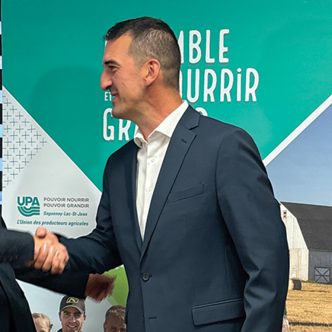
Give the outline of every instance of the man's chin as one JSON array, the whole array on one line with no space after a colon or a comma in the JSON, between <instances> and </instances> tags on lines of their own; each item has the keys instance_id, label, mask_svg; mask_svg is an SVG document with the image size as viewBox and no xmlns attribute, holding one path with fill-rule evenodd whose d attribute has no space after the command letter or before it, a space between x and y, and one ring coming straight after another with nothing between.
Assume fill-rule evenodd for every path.
<instances>
[{"instance_id":1,"label":"man's chin","mask_svg":"<svg viewBox=\"0 0 332 332\"><path fill-rule=\"evenodd\" d=\"M112 116L115 118L121 118L121 113L122 113L118 106L115 104L113 104L112 111Z\"/></svg>"},{"instance_id":2,"label":"man's chin","mask_svg":"<svg viewBox=\"0 0 332 332\"><path fill-rule=\"evenodd\" d=\"M112 111L112 117L115 118L119 119L120 117L121 112L120 114L120 112L116 111L117 110L113 108Z\"/></svg>"},{"instance_id":3,"label":"man's chin","mask_svg":"<svg viewBox=\"0 0 332 332\"><path fill-rule=\"evenodd\" d=\"M67 331L70 332L78 332L79 330L79 328L77 327L67 327Z\"/></svg>"},{"instance_id":4,"label":"man's chin","mask_svg":"<svg viewBox=\"0 0 332 332\"><path fill-rule=\"evenodd\" d=\"M126 116L126 112L123 112L125 111L119 109L118 107L114 107L112 110L112 117L118 119L129 120Z\"/></svg>"}]
</instances>

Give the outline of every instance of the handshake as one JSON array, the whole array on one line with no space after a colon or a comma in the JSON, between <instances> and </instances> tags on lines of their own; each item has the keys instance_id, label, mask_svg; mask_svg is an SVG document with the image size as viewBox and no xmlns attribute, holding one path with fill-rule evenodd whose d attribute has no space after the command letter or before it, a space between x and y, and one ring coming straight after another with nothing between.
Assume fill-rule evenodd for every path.
<instances>
[{"instance_id":1,"label":"handshake","mask_svg":"<svg viewBox=\"0 0 332 332\"><path fill-rule=\"evenodd\" d=\"M30 265L37 269L43 270L45 272L50 272L53 274L61 274L64 270L69 259L69 255L67 250L65 246L59 242L58 238L54 233L50 232L44 227L38 227L33 237L34 239L34 257L32 262L30 262Z\"/></svg>"},{"instance_id":2,"label":"handshake","mask_svg":"<svg viewBox=\"0 0 332 332\"><path fill-rule=\"evenodd\" d=\"M59 274L63 273L69 259L69 255L65 246L60 243L56 235L43 227L38 227L33 237L34 239L34 260L28 264L36 269L55 274ZM89 274L86 282L84 295L89 297L99 302L100 301L112 293L114 287L115 277L98 274Z\"/></svg>"}]
</instances>

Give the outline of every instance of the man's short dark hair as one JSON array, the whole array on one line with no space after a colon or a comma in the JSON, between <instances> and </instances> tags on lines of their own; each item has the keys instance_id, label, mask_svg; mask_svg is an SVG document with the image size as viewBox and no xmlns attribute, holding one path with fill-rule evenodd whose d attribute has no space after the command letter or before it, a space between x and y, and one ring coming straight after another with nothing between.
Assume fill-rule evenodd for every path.
<instances>
[{"instance_id":1,"label":"man's short dark hair","mask_svg":"<svg viewBox=\"0 0 332 332\"><path fill-rule=\"evenodd\" d=\"M150 17L142 17L123 21L117 23L108 30L105 36L105 41L111 41L116 39L125 34L129 34L133 38L129 51L140 64L151 58L155 58L160 62L162 71L163 71L165 84L177 89L179 88L179 75L181 60L181 56L179 47L176 36L170 27L162 20Z\"/></svg>"}]
</instances>

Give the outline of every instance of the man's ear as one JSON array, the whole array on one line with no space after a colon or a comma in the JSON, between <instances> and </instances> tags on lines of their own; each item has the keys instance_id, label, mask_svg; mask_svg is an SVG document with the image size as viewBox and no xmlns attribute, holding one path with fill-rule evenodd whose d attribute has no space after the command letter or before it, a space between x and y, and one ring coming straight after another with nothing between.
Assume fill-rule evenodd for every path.
<instances>
[{"instance_id":1,"label":"man's ear","mask_svg":"<svg viewBox=\"0 0 332 332\"><path fill-rule=\"evenodd\" d=\"M149 59L145 64L144 66L145 70L145 81L147 85L150 85L159 77L161 68L160 62L156 59Z\"/></svg>"}]
</instances>

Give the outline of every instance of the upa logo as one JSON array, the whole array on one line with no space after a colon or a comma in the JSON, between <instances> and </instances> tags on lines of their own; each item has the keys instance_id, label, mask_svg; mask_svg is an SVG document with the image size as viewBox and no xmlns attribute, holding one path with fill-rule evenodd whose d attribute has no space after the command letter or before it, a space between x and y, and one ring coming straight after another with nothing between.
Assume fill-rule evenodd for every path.
<instances>
[{"instance_id":1,"label":"upa logo","mask_svg":"<svg viewBox=\"0 0 332 332\"><path fill-rule=\"evenodd\" d=\"M40 215L40 204L37 197L25 196L18 196L17 199L17 207L19 211L23 216L28 217L35 215Z\"/></svg>"}]
</instances>

